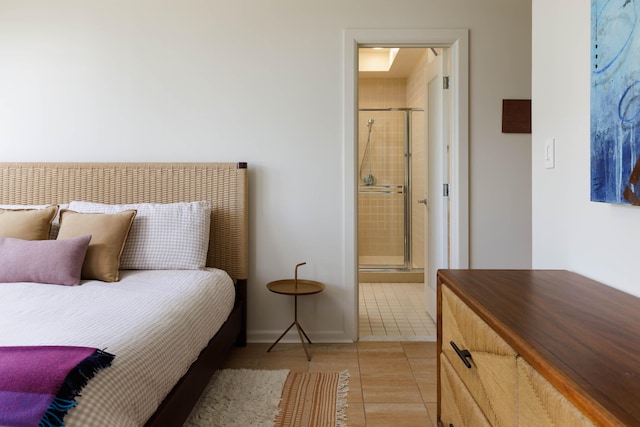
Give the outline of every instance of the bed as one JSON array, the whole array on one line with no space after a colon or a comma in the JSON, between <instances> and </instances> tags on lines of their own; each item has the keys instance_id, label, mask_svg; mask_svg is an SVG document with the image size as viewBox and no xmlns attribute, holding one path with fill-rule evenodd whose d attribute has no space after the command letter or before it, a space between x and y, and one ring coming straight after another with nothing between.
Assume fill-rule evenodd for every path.
<instances>
[{"instance_id":1,"label":"bed","mask_svg":"<svg viewBox=\"0 0 640 427\"><path fill-rule=\"evenodd\" d=\"M117 205L158 203L169 204L205 201L211 205L210 228L205 268L193 270L122 270L118 281L112 284L96 280L85 280L77 287L23 283L18 286L3 285L4 308L14 307L14 300L30 298L33 304L44 306L47 301L77 301L85 307L98 294L103 301L111 300L115 307L71 308L51 324L69 329L78 324L93 324L90 334L80 331L70 341L81 340L77 345L100 345L101 323L90 317L95 313L112 318L105 324L118 330L117 338L105 338L113 348L115 358L112 366L99 372L87 385L78 399L78 406L70 410L65 421L69 426L104 425L107 420L90 420L92 413L124 412L123 405L142 412L129 419L119 417L116 425L182 426L214 371L222 365L232 346L246 344L246 309L248 262L248 173L246 163L0 163L0 205L65 205L72 201ZM145 352L155 353L154 362L163 364L170 358L188 359L189 363L171 369L173 378L168 386L152 377L146 380L160 389L147 391L136 389L139 384L123 384L121 380L110 380L120 368L121 360L139 354L142 358ZM160 351L155 343L147 345L137 337L156 334L166 328L177 339ZM14 331L0 335L0 345L27 345L43 338L24 338L19 326ZM111 404L113 400L95 396L125 394L128 386L132 386L131 398L115 399L117 406L97 409L92 405ZM34 310L28 322L42 322L55 316L45 310ZM212 281L221 282L222 296L209 295ZM45 336L50 325L22 326ZM136 395L157 394L141 404L133 400ZM19 318L25 310L3 310ZM228 308L218 308L216 298L227 301ZM145 321L151 325L151 333L141 330ZM0 324L12 322L14 318L2 318L0 312ZM197 348L183 351L186 341ZM156 305L159 310L168 307L169 313L154 312ZM195 331L195 325L215 330ZM115 325L116 319L124 319L125 326ZM204 294L196 293L196 288L207 289ZM130 328L133 339L125 338Z\"/></svg>"}]
</instances>

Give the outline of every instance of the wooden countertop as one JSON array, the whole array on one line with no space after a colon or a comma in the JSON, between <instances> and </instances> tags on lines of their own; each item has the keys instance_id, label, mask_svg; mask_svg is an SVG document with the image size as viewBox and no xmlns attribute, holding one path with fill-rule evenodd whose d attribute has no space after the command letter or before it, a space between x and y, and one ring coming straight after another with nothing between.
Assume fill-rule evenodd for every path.
<instances>
[{"instance_id":1,"label":"wooden countertop","mask_svg":"<svg viewBox=\"0 0 640 427\"><path fill-rule=\"evenodd\" d=\"M640 299L577 274L558 270L438 270L438 282L445 284L498 333L528 362L575 405L590 416L596 424L604 426L640 426Z\"/></svg>"}]
</instances>

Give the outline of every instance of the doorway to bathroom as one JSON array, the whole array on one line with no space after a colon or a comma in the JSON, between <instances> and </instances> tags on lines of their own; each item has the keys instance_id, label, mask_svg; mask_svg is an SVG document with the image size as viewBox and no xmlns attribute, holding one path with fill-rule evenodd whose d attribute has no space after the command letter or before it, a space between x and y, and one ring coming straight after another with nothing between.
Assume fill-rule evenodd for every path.
<instances>
[{"instance_id":1,"label":"doorway to bathroom","mask_svg":"<svg viewBox=\"0 0 640 427\"><path fill-rule=\"evenodd\" d=\"M422 302L428 307L435 307L436 289L436 269L441 268L469 268L469 262L469 87L469 29L451 29L344 29L345 78L344 97L345 125L345 163L345 247L345 284L353 291L347 293L351 317L347 318L345 324L346 331L355 340L390 340L391 336L373 338L360 329L360 303L367 298L360 292L359 225L359 190L363 180L359 177L360 161L360 138L363 131L368 133L367 118L360 124L360 101L359 48L389 47L408 48L441 48L449 52L448 69L449 85L446 110L442 118L442 128L449 145L430 147L427 159L429 180L425 193L426 205L420 204L427 219L424 225L430 236L440 237L425 239L429 250L425 257L426 263L423 269L424 281L421 291L423 295ZM425 120L431 120L428 113L439 110L427 104L428 111L424 112ZM406 338L435 340L435 336L423 336L413 335ZM428 84L426 90L440 90L442 86L435 84ZM375 287L385 282L369 282ZM432 126L424 132L434 132ZM382 311L391 311L381 306L381 319ZM385 286L382 291L395 288ZM448 189L448 198L443 192ZM448 179L445 183L445 171Z\"/></svg>"},{"instance_id":2,"label":"doorway to bathroom","mask_svg":"<svg viewBox=\"0 0 640 427\"><path fill-rule=\"evenodd\" d=\"M443 131L443 89L434 92L432 84L443 84L443 70L447 69L448 48L438 47L363 47L358 48L358 238L359 340L421 340L434 339L436 332L435 314L427 311L424 274L429 236L426 225L429 143L448 146Z\"/></svg>"}]
</instances>

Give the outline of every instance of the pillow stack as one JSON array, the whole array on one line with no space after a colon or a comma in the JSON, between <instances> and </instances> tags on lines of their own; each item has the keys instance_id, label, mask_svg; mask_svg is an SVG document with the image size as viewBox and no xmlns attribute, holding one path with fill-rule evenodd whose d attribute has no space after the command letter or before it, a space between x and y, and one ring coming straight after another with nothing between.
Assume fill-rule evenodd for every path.
<instances>
[{"instance_id":1,"label":"pillow stack","mask_svg":"<svg viewBox=\"0 0 640 427\"><path fill-rule=\"evenodd\" d=\"M62 209L57 206L0 206L0 282L31 282L76 285L83 279L93 279L108 282L119 281L119 269L200 269L206 266L210 229L211 208L209 203L204 201L161 204L152 203L113 205L79 201L73 201Z\"/></svg>"},{"instance_id":2,"label":"pillow stack","mask_svg":"<svg viewBox=\"0 0 640 427\"><path fill-rule=\"evenodd\" d=\"M121 254L136 211L123 212L116 215L84 215L64 209L60 211L60 226L56 240L48 240L53 222L58 212L58 206L31 206L18 209L0 208L0 282L33 282L66 285L79 285L81 279L94 279L108 282L119 281L119 266Z\"/></svg>"}]
</instances>

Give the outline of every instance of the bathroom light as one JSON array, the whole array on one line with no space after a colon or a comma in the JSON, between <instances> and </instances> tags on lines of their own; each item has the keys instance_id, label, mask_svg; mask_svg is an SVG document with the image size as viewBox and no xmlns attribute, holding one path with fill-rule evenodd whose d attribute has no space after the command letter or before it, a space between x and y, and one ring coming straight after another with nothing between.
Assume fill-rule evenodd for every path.
<instances>
[{"instance_id":1,"label":"bathroom light","mask_svg":"<svg viewBox=\"0 0 640 427\"><path fill-rule=\"evenodd\" d=\"M383 71L385 72L390 70L396 57L396 56L400 49L398 48L390 48L375 47L371 48L361 48L359 51L359 71Z\"/></svg>"}]
</instances>

